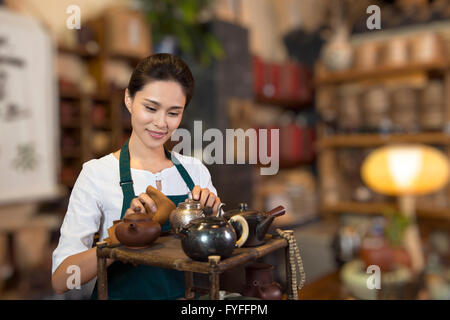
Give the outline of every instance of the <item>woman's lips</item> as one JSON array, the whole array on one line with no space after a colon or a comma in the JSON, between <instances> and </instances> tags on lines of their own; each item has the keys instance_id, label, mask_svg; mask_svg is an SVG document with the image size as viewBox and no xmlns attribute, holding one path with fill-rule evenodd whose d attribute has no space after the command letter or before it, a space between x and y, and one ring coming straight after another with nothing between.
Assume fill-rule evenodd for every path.
<instances>
[{"instance_id":1,"label":"woman's lips","mask_svg":"<svg viewBox=\"0 0 450 320\"><path fill-rule=\"evenodd\" d=\"M147 130L150 136L156 139L160 139L164 137L167 134L164 132L159 132L148 130Z\"/></svg>"}]
</instances>

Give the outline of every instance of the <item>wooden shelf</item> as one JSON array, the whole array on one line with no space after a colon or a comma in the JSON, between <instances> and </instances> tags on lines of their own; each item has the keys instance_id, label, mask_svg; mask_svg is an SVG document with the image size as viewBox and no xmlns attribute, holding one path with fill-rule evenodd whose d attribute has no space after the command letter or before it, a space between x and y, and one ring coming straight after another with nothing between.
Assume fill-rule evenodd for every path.
<instances>
[{"instance_id":1,"label":"wooden shelf","mask_svg":"<svg viewBox=\"0 0 450 320\"><path fill-rule=\"evenodd\" d=\"M397 76L420 72L441 71L450 68L450 64L449 61L443 60L427 63L417 63L413 64L409 63L403 66L383 66L368 70L350 70L335 72L328 71L326 72L318 72L315 79L315 86L344 83L345 82L353 82L380 79L393 76Z\"/></svg>"},{"instance_id":2,"label":"wooden shelf","mask_svg":"<svg viewBox=\"0 0 450 320\"><path fill-rule=\"evenodd\" d=\"M70 151L68 150L61 150L61 155L62 157L67 159L68 158L72 159L76 158L80 158L81 154L81 152L80 148L76 148Z\"/></svg>"},{"instance_id":3,"label":"wooden shelf","mask_svg":"<svg viewBox=\"0 0 450 320\"><path fill-rule=\"evenodd\" d=\"M279 165L280 169L289 169L294 168L299 166L303 166L312 165L314 161L314 159L308 160L286 160L280 159L280 161Z\"/></svg>"},{"instance_id":4,"label":"wooden shelf","mask_svg":"<svg viewBox=\"0 0 450 320\"><path fill-rule=\"evenodd\" d=\"M264 104L275 105L288 108L291 109L297 109L295 110L305 109L312 106L312 102L310 101L305 101L297 100L282 98L271 98L260 95L256 95L254 100L258 103Z\"/></svg>"},{"instance_id":5,"label":"wooden shelf","mask_svg":"<svg viewBox=\"0 0 450 320\"><path fill-rule=\"evenodd\" d=\"M111 130L112 128L112 127L109 121L106 121L102 123L92 123L92 129L95 130L103 131L107 130Z\"/></svg>"},{"instance_id":6,"label":"wooden shelf","mask_svg":"<svg viewBox=\"0 0 450 320\"><path fill-rule=\"evenodd\" d=\"M368 203L345 201L346 202L341 202L331 205L323 205L320 210L325 213L351 213L379 215L383 214L384 211L390 209L397 209L397 204L393 203L384 202ZM417 216L420 218L426 218L450 220L450 208L440 208L420 207L420 205L417 209Z\"/></svg>"},{"instance_id":7,"label":"wooden shelf","mask_svg":"<svg viewBox=\"0 0 450 320\"><path fill-rule=\"evenodd\" d=\"M76 120L60 122L62 130L63 129L78 129L82 126L80 124L81 122L82 121L78 119L74 119Z\"/></svg>"},{"instance_id":8,"label":"wooden shelf","mask_svg":"<svg viewBox=\"0 0 450 320\"><path fill-rule=\"evenodd\" d=\"M83 98L86 98L98 103L110 103L111 99L111 94L102 93L90 94L84 93L76 89L63 89L59 91L59 95L61 99L79 100Z\"/></svg>"},{"instance_id":9,"label":"wooden shelf","mask_svg":"<svg viewBox=\"0 0 450 320\"><path fill-rule=\"evenodd\" d=\"M60 89L59 92L59 97L62 99L66 99L77 100L81 99L82 95L80 91L73 89Z\"/></svg>"},{"instance_id":10,"label":"wooden shelf","mask_svg":"<svg viewBox=\"0 0 450 320\"><path fill-rule=\"evenodd\" d=\"M450 145L450 134L439 132L429 132L431 133L408 134L392 134L388 135L382 134L340 134L322 138L317 141L317 147L320 149L338 147L371 147L391 143L417 143L443 145Z\"/></svg>"}]
</instances>

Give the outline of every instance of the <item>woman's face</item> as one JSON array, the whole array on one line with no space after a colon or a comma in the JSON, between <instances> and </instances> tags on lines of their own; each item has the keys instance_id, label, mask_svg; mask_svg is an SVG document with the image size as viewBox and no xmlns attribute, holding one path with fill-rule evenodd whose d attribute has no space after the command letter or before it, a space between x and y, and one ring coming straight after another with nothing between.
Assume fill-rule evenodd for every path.
<instances>
[{"instance_id":1,"label":"woman's face","mask_svg":"<svg viewBox=\"0 0 450 320\"><path fill-rule=\"evenodd\" d=\"M125 99L125 103L131 114L131 122L133 131L148 148L154 148L159 147L167 141L180 124L186 100L186 97L180 84L174 81L163 81L159 80L150 82L144 87L140 91L136 92L134 99L129 96L128 90L126 90Z\"/></svg>"}]
</instances>

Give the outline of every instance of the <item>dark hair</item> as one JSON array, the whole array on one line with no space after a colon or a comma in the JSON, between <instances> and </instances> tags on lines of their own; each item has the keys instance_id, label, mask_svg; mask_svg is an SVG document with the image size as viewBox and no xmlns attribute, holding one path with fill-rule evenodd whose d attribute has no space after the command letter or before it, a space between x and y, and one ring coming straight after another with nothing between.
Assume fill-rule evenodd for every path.
<instances>
[{"instance_id":1,"label":"dark hair","mask_svg":"<svg viewBox=\"0 0 450 320\"><path fill-rule=\"evenodd\" d=\"M134 70L130 78L128 89L130 96L134 99L135 94L151 81L160 80L175 81L181 85L186 96L186 101L185 108L188 104L192 97L194 89L194 80L191 71L184 61L175 55L164 53L159 53L147 57L140 61Z\"/></svg>"}]
</instances>

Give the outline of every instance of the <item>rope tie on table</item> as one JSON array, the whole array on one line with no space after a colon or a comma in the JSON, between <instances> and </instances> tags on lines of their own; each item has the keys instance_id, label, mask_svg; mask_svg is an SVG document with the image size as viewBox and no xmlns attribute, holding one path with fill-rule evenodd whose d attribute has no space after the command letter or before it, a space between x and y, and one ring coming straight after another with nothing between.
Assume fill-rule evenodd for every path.
<instances>
[{"instance_id":1,"label":"rope tie on table","mask_svg":"<svg viewBox=\"0 0 450 320\"><path fill-rule=\"evenodd\" d=\"M302 288L304 284L306 279L306 275L304 269L302 259L298 248L297 243L292 230L286 230L284 231L280 229L276 229L276 231L280 237L284 238L288 243L288 247L290 260L292 288L293 290L292 295L294 300L298 300L298 291ZM300 276L300 281L298 284L298 279Z\"/></svg>"}]
</instances>

